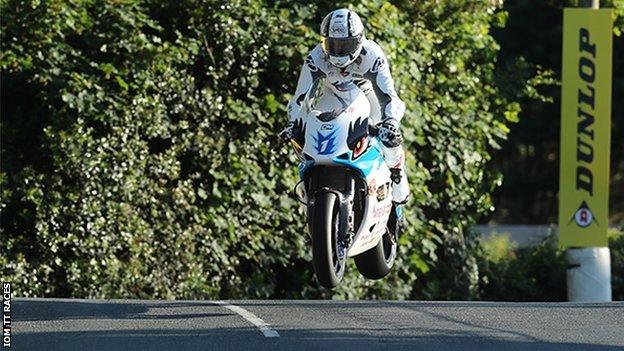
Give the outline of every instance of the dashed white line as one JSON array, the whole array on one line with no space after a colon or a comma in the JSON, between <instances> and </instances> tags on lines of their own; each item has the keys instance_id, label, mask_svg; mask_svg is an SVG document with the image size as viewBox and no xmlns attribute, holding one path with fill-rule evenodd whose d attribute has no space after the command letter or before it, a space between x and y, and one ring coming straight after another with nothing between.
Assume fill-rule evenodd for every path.
<instances>
[{"instance_id":1,"label":"dashed white line","mask_svg":"<svg viewBox=\"0 0 624 351\"><path fill-rule=\"evenodd\" d=\"M270 338L275 337L279 337L279 333L270 327L270 325L265 322L257 316L241 307L234 305L228 303L224 301L211 301L214 303L228 309L229 310L236 313L248 321L253 324L262 332L265 337Z\"/></svg>"}]
</instances>

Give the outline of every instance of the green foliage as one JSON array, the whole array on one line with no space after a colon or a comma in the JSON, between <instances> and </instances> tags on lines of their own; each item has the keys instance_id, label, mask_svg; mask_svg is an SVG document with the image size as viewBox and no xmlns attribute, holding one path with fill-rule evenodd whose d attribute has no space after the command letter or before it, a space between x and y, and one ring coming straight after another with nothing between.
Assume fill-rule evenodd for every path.
<instances>
[{"instance_id":1,"label":"green foliage","mask_svg":"<svg viewBox=\"0 0 624 351\"><path fill-rule=\"evenodd\" d=\"M545 240L534 246L515 249L509 245L506 249L498 248L508 252L506 256L493 255L487 250L477 249L475 253L480 271L479 288L479 298L486 300L505 301L566 301L566 265L564 252L560 251L557 246L557 235L550 235ZM486 248L492 244L486 241L482 244Z\"/></svg>"},{"instance_id":2,"label":"green foliage","mask_svg":"<svg viewBox=\"0 0 624 351\"><path fill-rule=\"evenodd\" d=\"M563 7L579 7L581 0L558 0L536 1L505 1L504 9L509 15L507 27L493 31L493 35L501 45L496 72L497 85L501 94L508 100L516 101L520 104L519 123L511 128L507 146L495 155L492 166L502 172L504 179L502 186L492 194L498 209L490 216L484 217L484 221L491 220L498 223L529 224L553 223L557 221L557 204L559 157L561 55ZM615 18L613 43L612 106L610 212L610 222L616 224L624 219L624 150L621 146L624 139L624 126L620 117L624 114L622 99L624 92L624 40L621 34L624 24L624 0L604 0L600 2L601 8L613 8Z\"/></svg>"},{"instance_id":3,"label":"green foliage","mask_svg":"<svg viewBox=\"0 0 624 351\"><path fill-rule=\"evenodd\" d=\"M559 248L556 235L552 234L535 246L517 248L504 236L495 236L479 241L474 254L478 263L480 276L478 298L483 300L500 301L567 301L566 280L566 266L565 251ZM611 274L613 301L624 301L624 233L620 230L609 230L609 245L611 257Z\"/></svg>"},{"instance_id":4,"label":"green foliage","mask_svg":"<svg viewBox=\"0 0 624 351\"><path fill-rule=\"evenodd\" d=\"M614 301L624 301L624 224L618 229L609 230L609 246L611 258L611 269L612 281L611 280L613 296L612 297Z\"/></svg>"},{"instance_id":5,"label":"green foliage","mask_svg":"<svg viewBox=\"0 0 624 351\"><path fill-rule=\"evenodd\" d=\"M2 278L14 281L17 294L24 296L180 298L414 298L463 298L477 296L479 279L476 262L462 236L478 215L493 210L490 194L501 178L486 167L519 112L517 103L501 99L493 77L498 46L489 33L492 25L501 26L505 17L492 2L454 0L425 2L365 0L349 5L363 16L369 37L380 43L388 55L400 95L408 106L404 127L413 198L407 209L409 229L401 239L400 260L390 276L379 282L364 281L352 265L343 285L333 293L315 287L304 227L304 210L289 193L296 181L295 157L287 152L271 152L271 140L285 121L285 106L292 93L302 59L318 41L317 28L323 15L340 4L325 2L305 5L293 0L273 1L211 0L198 4L190 0L127 2L97 0L28 2L2 0L2 176Z\"/></svg>"},{"instance_id":6,"label":"green foliage","mask_svg":"<svg viewBox=\"0 0 624 351\"><path fill-rule=\"evenodd\" d=\"M517 248L517 244L510 241L510 234L493 234L485 240L480 242L484 254L491 262L498 263L508 258L515 258L515 251Z\"/></svg>"},{"instance_id":7,"label":"green foliage","mask_svg":"<svg viewBox=\"0 0 624 351\"><path fill-rule=\"evenodd\" d=\"M403 29L406 35L395 39L390 36L389 23L381 22L379 26L386 37L376 38L388 48L400 48L397 55L390 55L399 88L399 92L410 110L403 127L413 158L408 159L416 207L412 210L420 221L411 223L413 227L422 226L424 237L421 241L422 256L428 262L436 262L416 284L412 298L462 299L474 296L478 274L474 259L468 255L463 237L477 216L493 209L490 193L500 181L497 173L486 168L492 153L509 130L506 114L513 113L515 106L499 98L493 75L498 45L489 34L491 27L502 24L494 5L484 2L446 1L415 6L409 1L397 13L366 17L382 21L402 16L413 25ZM412 262L418 270L419 261Z\"/></svg>"}]
</instances>

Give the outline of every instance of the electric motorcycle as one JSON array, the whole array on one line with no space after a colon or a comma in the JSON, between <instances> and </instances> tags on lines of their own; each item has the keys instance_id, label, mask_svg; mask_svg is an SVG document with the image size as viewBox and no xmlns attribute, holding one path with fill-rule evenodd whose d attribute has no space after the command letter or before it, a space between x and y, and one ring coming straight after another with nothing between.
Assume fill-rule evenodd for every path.
<instances>
[{"instance_id":1,"label":"electric motorcycle","mask_svg":"<svg viewBox=\"0 0 624 351\"><path fill-rule=\"evenodd\" d=\"M300 181L296 188L300 200L307 205L307 224L311 238L314 268L319 283L326 288L335 288L344 276L347 258L353 257L358 271L368 279L381 279L390 272L396 256L398 238L402 229L402 207L392 203L391 173L384 160L380 142L376 136L377 129L370 121L370 103L361 89L354 84L346 84L333 90L324 86L323 77L314 81L302 102L302 107L294 125L291 143L300 161L299 169Z\"/></svg>"}]
</instances>

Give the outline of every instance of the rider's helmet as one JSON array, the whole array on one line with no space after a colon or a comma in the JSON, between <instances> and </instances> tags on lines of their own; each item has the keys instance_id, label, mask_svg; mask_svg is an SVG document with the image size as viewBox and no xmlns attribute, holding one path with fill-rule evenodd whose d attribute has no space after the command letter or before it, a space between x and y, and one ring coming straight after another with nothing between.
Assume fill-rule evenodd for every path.
<instances>
[{"instance_id":1,"label":"rider's helmet","mask_svg":"<svg viewBox=\"0 0 624 351\"><path fill-rule=\"evenodd\" d=\"M361 51L364 39L364 28L362 22L356 13L347 9L337 9L326 15L321 24L322 48L330 63L336 67L343 68L353 62L359 55Z\"/></svg>"}]
</instances>

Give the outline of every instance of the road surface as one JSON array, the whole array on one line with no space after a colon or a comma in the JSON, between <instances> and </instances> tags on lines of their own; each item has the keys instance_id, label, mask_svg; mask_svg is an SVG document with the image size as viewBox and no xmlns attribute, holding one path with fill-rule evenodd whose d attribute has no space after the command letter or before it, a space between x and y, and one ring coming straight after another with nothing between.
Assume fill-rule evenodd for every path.
<instances>
[{"instance_id":1,"label":"road surface","mask_svg":"<svg viewBox=\"0 0 624 351\"><path fill-rule=\"evenodd\" d=\"M584 304L562 303L429 302L405 301L290 301L286 300L204 301L83 300L71 299L30 299L18 298L13 300L12 350L289 350L497 350L564 350L601 351L624 350L624 303Z\"/></svg>"}]
</instances>

